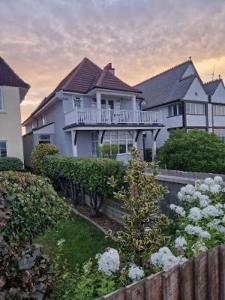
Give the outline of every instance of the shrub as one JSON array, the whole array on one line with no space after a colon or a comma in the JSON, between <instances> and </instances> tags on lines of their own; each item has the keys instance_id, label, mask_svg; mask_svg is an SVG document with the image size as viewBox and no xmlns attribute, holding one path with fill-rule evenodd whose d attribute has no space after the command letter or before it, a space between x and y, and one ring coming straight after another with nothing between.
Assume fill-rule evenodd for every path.
<instances>
[{"instance_id":1,"label":"shrub","mask_svg":"<svg viewBox=\"0 0 225 300\"><path fill-rule=\"evenodd\" d=\"M59 151L56 146L55 146L51 144L40 144L36 146L32 152L31 157L31 165L32 169L35 174L42 174L43 172L43 160L46 155L52 155L59 154Z\"/></svg>"},{"instance_id":2,"label":"shrub","mask_svg":"<svg viewBox=\"0 0 225 300\"><path fill-rule=\"evenodd\" d=\"M50 263L47 257L43 255L43 254L39 246L21 243L12 243L8 241L0 234L0 299L16 299L20 300L25 299L42 299L50 294L51 290L51 278ZM7 193L0 189L0 214L1 218L0 227L0 232L1 232L10 220L12 199L9 198Z\"/></svg>"},{"instance_id":3,"label":"shrub","mask_svg":"<svg viewBox=\"0 0 225 300\"><path fill-rule=\"evenodd\" d=\"M47 179L28 173L6 172L2 172L0 175L0 186L10 194L13 198L12 205L12 214L10 219L7 224L6 228L4 229L6 237L10 237L12 239L18 237L26 240L31 239L38 234L43 232L47 228L53 226L61 219L67 217L68 209L63 199L59 197Z\"/></svg>"},{"instance_id":4,"label":"shrub","mask_svg":"<svg viewBox=\"0 0 225 300\"><path fill-rule=\"evenodd\" d=\"M105 145L98 146L98 156L105 158L117 159L116 158L116 156L118 152L118 145L117 145L103 144Z\"/></svg>"},{"instance_id":5,"label":"shrub","mask_svg":"<svg viewBox=\"0 0 225 300\"><path fill-rule=\"evenodd\" d=\"M52 179L52 180L56 186L59 185L66 195L69 190L69 194L75 202L77 202L78 196L81 191L90 195L91 205L93 209L93 213L97 215L104 199L112 197L114 190L111 186L108 185L108 180L113 175L117 183L117 188L123 184L124 167L122 163L112 159L94 158L79 158L71 157L53 156L49 156L44 158L44 171L45 175Z\"/></svg>"},{"instance_id":6,"label":"shrub","mask_svg":"<svg viewBox=\"0 0 225 300\"><path fill-rule=\"evenodd\" d=\"M13 157L1 157L0 160L0 171L21 171L23 168L23 164L21 160L17 158Z\"/></svg>"},{"instance_id":7,"label":"shrub","mask_svg":"<svg viewBox=\"0 0 225 300\"><path fill-rule=\"evenodd\" d=\"M155 167L154 165L141 161L139 151L133 148L132 153L132 158L126 171L125 180L128 186L115 194L115 197L123 202L124 209L128 212L124 220L124 230L111 234L118 243L120 248L121 253L139 265L143 267L145 253L153 252L164 242L165 238L162 231L166 224L166 217L159 212L159 202L163 197L166 190L162 185L157 184L155 176L146 176L145 171L146 167ZM111 182L112 188L114 185L114 180L112 176Z\"/></svg>"},{"instance_id":8,"label":"shrub","mask_svg":"<svg viewBox=\"0 0 225 300\"><path fill-rule=\"evenodd\" d=\"M185 171L202 172L224 173L225 169L225 146L221 139L214 134L209 133L197 130L191 130L187 133L181 130L176 130L171 133L169 138L161 148L159 152L159 158L161 167L165 167L169 169L173 169Z\"/></svg>"}]
</instances>

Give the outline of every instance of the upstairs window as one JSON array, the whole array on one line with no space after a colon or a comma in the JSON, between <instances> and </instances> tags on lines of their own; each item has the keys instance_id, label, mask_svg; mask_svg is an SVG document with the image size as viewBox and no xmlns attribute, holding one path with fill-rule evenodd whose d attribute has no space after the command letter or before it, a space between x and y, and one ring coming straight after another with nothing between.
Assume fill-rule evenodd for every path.
<instances>
[{"instance_id":1,"label":"upstairs window","mask_svg":"<svg viewBox=\"0 0 225 300\"><path fill-rule=\"evenodd\" d=\"M7 155L7 145L6 141L0 141L0 157L6 157Z\"/></svg>"},{"instance_id":2,"label":"upstairs window","mask_svg":"<svg viewBox=\"0 0 225 300\"><path fill-rule=\"evenodd\" d=\"M0 87L0 112L4 111L4 104L3 95L3 91Z\"/></svg>"},{"instance_id":3,"label":"upstairs window","mask_svg":"<svg viewBox=\"0 0 225 300\"><path fill-rule=\"evenodd\" d=\"M205 115L205 104L199 103L186 103L186 114L191 115Z\"/></svg>"},{"instance_id":4,"label":"upstairs window","mask_svg":"<svg viewBox=\"0 0 225 300\"><path fill-rule=\"evenodd\" d=\"M81 99L78 97L74 97L73 100L73 107L76 108L81 108Z\"/></svg>"},{"instance_id":5,"label":"upstairs window","mask_svg":"<svg viewBox=\"0 0 225 300\"><path fill-rule=\"evenodd\" d=\"M168 117L172 117L177 116L182 114L182 103L175 103L177 104L169 105L168 108Z\"/></svg>"},{"instance_id":6,"label":"upstairs window","mask_svg":"<svg viewBox=\"0 0 225 300\"><path fill-rule=\"evenodd\" d=\"M218 116L225 116L225 106L221 105L213 105L213 115Z\"/></svg>"}]
</instances>

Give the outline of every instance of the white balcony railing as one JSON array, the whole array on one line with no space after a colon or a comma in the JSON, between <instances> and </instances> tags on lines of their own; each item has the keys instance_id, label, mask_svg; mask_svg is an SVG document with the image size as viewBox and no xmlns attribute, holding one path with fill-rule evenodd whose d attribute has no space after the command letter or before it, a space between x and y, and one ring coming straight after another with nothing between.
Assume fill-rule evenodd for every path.
<instances>
[{"instance_id":1,"label":"white balcony railing","mask_svg":"<svg viewBox=\"0 0 225 300\"><path fill-rule=\"evenodd\" d=\"M73 124L83 124L87 125L98 124L162 124L162 111L142 111L120 110L104 109L98 110L94 108L86 108L84 109L76 109L66 113L65 116L65 125L67 126Z\"/></svg>"}]
</instances>

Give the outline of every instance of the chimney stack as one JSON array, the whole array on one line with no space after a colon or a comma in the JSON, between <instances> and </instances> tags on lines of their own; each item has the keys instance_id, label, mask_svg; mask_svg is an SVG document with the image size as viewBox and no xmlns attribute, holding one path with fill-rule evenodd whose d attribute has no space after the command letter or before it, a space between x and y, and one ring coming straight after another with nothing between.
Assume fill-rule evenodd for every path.
<instances>
[{"instance_id":1,"label":"chimney stack","mask_svg":"<svg viewBox=\"0 0 225 300\"><path fill-rule=\"evenodd\" d=\"M115 74L115 70L112 66L112 63L108 63L104 68L104 70L106 70L113 74L114 76Z\"/></svg>"}]
</instances>

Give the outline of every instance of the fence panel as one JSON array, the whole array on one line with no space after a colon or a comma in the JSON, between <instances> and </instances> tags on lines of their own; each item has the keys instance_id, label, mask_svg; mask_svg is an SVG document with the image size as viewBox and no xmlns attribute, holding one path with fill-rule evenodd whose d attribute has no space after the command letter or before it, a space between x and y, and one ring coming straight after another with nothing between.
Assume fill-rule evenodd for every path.
<instances>
[{"instance_id":1,"label":"fence panel","mask_svg":"<svg viewBox=\"0 0 225 300\"><path fill-rule=\"evenodd\" d=\"M149 276L151 277L146 278L145 283L145 300L153 300L151 299L157 300L161 300L162 298L162 273L159 273L153 276Z\"/></svg>"},{"instance_id":2,"label":"fence panel","mask_svg":"<svg viewBox=\"0 0 225 300\"><path fill-rule=\"evenodd\" d=\"M219 300L219 246L208 252L208 300Z\"/></svg>"},{"instance_id":3,"label":"fence panel","mask_svg":"<svg viewBox=\"0 0 225 300\"><path fill-rule=\"evenodd\" d=\"M193 279L194 271L193 260L189 260L184 264L180 265L180 300L194 300L194 283Z\"/></svg>"},{"instance_id":4,"label":"fence panel","mask_svg":"<svg viewBox=\"0 0 225 300\"><path fill-rule=\"evenodd\" d=\"M203 300L207 299L208 291L208 277L207 258L207 253L204 253L199 256L200 257L195 258L194 263L194 277L195 295L195 299L198 300Z\"/></svg>"}]
</instances>

